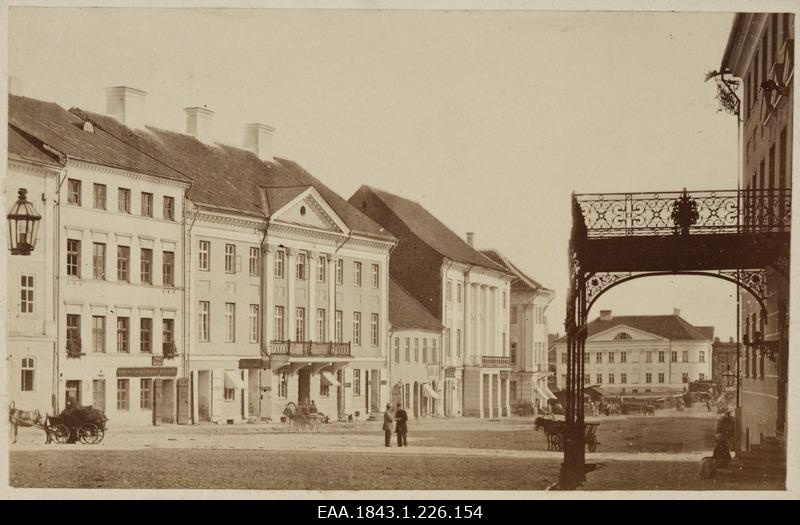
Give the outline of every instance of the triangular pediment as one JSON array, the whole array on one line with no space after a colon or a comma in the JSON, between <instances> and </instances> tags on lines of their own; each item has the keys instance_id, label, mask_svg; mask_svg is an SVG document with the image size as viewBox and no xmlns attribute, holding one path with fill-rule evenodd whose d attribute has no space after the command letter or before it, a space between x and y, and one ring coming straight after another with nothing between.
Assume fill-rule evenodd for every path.
<instances>
[{"instance_id":1,"label":"triangular pediment","mask_svg":"<svg viewBox=\"0 0 800 525\"><path fill-rule=\"evenodd\" d=\"M664 340L664 338L658 335L622 324L620 324L603 331L595 334L587 338L587 341L598 342L607 342L616 341L621 342L632 341L655 341Z\"/></svg>"},{"instance_id":2,"label":"triangular pediment","mask_svg":"<svg viewBox=\"0 0 800 525\"><path fill-rule=\"evenodd\" d=\"M270 211L270 223L279 223L343 234L348 234L350 230L344 222L313 186L303 188L289 189L283 188L265 189Z\"/></svg>"}]
</instances>

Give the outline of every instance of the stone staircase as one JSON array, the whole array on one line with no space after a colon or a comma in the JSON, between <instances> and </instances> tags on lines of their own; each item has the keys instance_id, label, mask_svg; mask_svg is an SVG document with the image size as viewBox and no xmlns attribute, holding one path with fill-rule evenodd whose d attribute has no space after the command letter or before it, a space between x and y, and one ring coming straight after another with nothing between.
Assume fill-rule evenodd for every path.
<instances>
[{"instance_id":1,"label":"stone staircase","mask_svg":"<svg viewBox=\"0 0 800 525\"><path fill-rule=\"evenodd\" d=\"M720 478L725 477L735 481L744 481L753 482L760 481L772 484L777 483L785 483L786 475L786 450L784 441L774 437L766 437L762 444L751 446L751 450L739 452L728 467L717 469L717 474Z\"/></svg>"}]
</instances>

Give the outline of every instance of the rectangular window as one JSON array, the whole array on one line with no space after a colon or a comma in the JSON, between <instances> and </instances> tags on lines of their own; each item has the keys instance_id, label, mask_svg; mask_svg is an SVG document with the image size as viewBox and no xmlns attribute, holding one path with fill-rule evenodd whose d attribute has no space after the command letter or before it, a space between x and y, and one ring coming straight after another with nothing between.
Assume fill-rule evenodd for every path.
<instances>
[{"instance_id":1,"label":"rectangular window","mask_svg":"<svg viewBox=\"0 0 800 525\"><path fill-rule=\"evenodd\" d=\"M140 381L140 409L152 409L152 396L153 398L152 381L154 381L150 378L141 378Z\"/></svg>"},{"instance_id":2,"label":"rectangular window","mask_svg":"<svg viewBox=\"0 0 800 525\"><path fill-rule=\"evenodd\" d=\"M34 313L34 275L24 274L20 278L20 313Z\"/></svg>"},{"instance_id":3,"label":"rectangular window","mask_svg":"<svg viewBox=\"0 0 800 525\"><path fill-rule=\"evenodd\" d=\"M602 363L602 353L600 352L596 352L596 363Z\"/></svg>"},{"instance_id":4,"label":"rectangular window","mask_svg":"<svg viewBox=\"0 0 800 525\"><path fill-rule=\"evenodd\" d=\"M658 375L658 383L663 384L665 381L665 373L663 372L659 372Z\"/></svg>"},{"instance_id":5,"label":"rectangular window","mask_svg":"<svg viewBox=\"0 0 800 525\"><path fill-rule=\"evenodd\" d=\"M306 280L306 254L303 252L298 252L297 256L296 265L296 280Z\"/></svg>"},{"instance_id":6,"label":"rectangular window","mask_svg":"<svg viewBox=\"0 0 800 525\"><path fill-rule=\"evenodd\" d=\"M627 352L623 351L621 352L620 353L620 362L622 363L626 363L627 361Z\"/></svg>"},{"instance_id":7,"label":"rectangular window","mask_svg":"<svg viewBox=\"0 0 800 525\"><path fill-rule=\"evenodd\" d=\"M174 286L175 261L174 252L170 251L164 251L162 254L162 272L163 284L166 286Z\"/></svg>"},{"instance_id":8,"label":"rectangular window","mask_svg":"<svg viewBox=\"0 0 800 525\"><path fill-rule=\"evenodd\" d=\"M609 352L608 357L608 363L614 363L615 361L615 353L613 352Z\"/></svg>"},{"instance_id":9,"label":"rectangular window","mask_svg":"<svg viewBox=\"0 0 800 525\"><path fill-rule=\"evenodd\" d=\"M260 249L257 247L250 247L249 254L249 273L251 276L255 276L259 275L260 259Z\"/></svg>"},{"instance_id":10,"label":"rectangular window","mask_svg":"<svg viewBox=\"0 0 800 525\"><path fill-rule=\"evenodd\" d=\"M295 317L295 341L305 341L305 308L297 307Z\"/></svg>"},{"instance_id":11,"label":"rectangular window","mask_svg":"<svg viewBox=\"0 0 800 525\"><path fill-rule=\"evenodd\" d=\"M141 215L147 217L153 217L153 194L151 193L141 192Z\"/></svg>"},{"instance_id":12,"label":"rectangular window","mask_svg":"<svg viewBox=\"0 0 800 525\"><path fill-rule=\"evenodd\" d=\"M627 374L625 373L621 373L620 376L620 383L625 384L627 383Z\"/></svg>"},{"instance_id":13,"label":"rectangular window","mask_svg":"<svg viewBox=\"0 0 800 525\"><path fill-rule=\"evenodd\" d=\"M452 302L452 280L448 280L446 284L446 298L447 302Z\"/></svg>"},{"instance_id":14,"label":"rectangular window","mask_svg":"<svg viewBox=\"0 0 800 525\"><path fill-rule=\"evenodd\" d=\"M68 179L68 203L71 204L81 206L81 181L74 179Z\"/></svg>"},{"instance_id":15,"label":"rectangular window","mask_svg":"<svg viewBox=\"0 0 800 525\"><path fill-rule=\"evenodd\" d=\"M613 373L610 373L608 376L608 383L610 384L614 384L615 382L615 377Z\"/></svg>"},{"instance_id":16,"label":"rectangular window","mask_svg":"<svg viewBox=\"0 0 800 525\"><path fill-rule=\"evenodd\" d=\"M210 270L210 241L202 241L202 239L199 243L198 258L199 256L198 262L199 270L206 271Z\"/></svg>"},{"instance_id":17,"label":"rectangular window","mask_svg":"<svg viewBox=\"0 0 800 525\"><path fill-rule=\"evenodd\" d=\"M94 183L93 188L93 208L98 209L106 210L107 204L107 192L106 185Z\"/></svg>"},{"instance_id":18,"label":"rectangular window","mask_svg":"<svg viewBox=\"0 0 800 525\"><path fill-rule=\"evenodd\" d=\"M129 214L131 211L131 194L129 189L123 188L118 188L118 211Z\"/></svg>"},{"instance_id":19,"label":"rectangular window","mask_svg":"<svg viewBox=\"0 0 800 525\"><path fill-rule=\"evenodd\" d=\"M162 351L163 355L174 355L176 351L174 341L174 319L162 319Z\"/></svg>"},{"instance_id":20,"label":"rectangular window","mask_svg":"<svg viewBox=\"0 0 800 525\"><path fill-rule=\"evenodd\" d=\"M250 307L249 319L250 329L250 336L249 341L252 343L257 343L259 340L259 304L251 304Z\"/></svg>"},{"instance_id":21,"label":"rectangular window","mask_svg":"<svg viewBox=\"0 0 800 525\"><path fill-rule=\"evenodd\" d=\"M378 264L372 264L372 269L371 280L372 288L378 288L379 286L379 273L380 273Z\"/></svg>"},{"instance_id":22,"label":"rectangular window","mask_svg":"<svg viewBox=\"0 0 800 525\"><path fill-rule=\"evenodd\" d=\"M140 318L140 353L152 353L152 318Z\"/></svg>"},{"instance_id":23,"label":"rectangular window","mask_svg":"<svg viewBox=\"0 0 800 525\"><path fill-rule=\"evenodd\" d=\"M456 297L457 303L462 303L463 287L462 283L458 282L456 285ZM515 320L511 322L516 322L516 320Z\"/></svg>"},{"instance_id":24,"label":"rectangular window","mask_svg":"<svg viewBox=\"0 0 800 525\"><path fill-rule=\"evenodd\" d=\"M659 351L658 354L658 362L660 363L664 363L665 361L665 352L663 351Z\"/></svg>"},{"instance_id":25,"label":"rectangular window","mask_svg":"<svg viewBox=\"0 0 800 525\"><path fill-rule=\"evenodd\" d=\"M419 354L420 347L419 346L419 340L418 338L414 338L414 361L418 363L420 355Z\"/></svg>"},{"instance_id":26,"label":"rectangular window","mask_svg":"<svg viewBox=\"0 0 800 525\"><path fill-rule=\"evenodd\" d=\"M590 374L586 373L588 374L584 374L584 384L586 385L590 384Z\"/></svg>"},{"instance_id":27,"label":"rectangular window","mask_svg":"<svg viewBox=\"0 0 800 525\"><path fill-rule=\"evenodd\" d=\"M329 397L330 393L330 388L328 384L322 379L320 381L320 385L319 396L324 398Z\"/></svg>"},{"instance_id":28,"label":"rectangular window","mask_svg":"<svg viewBox=\"0 0 800 525\"><path fill-rule=\"evenodd\" d=\"M379 342L379 317L377 313L371 313L371 322L370 326L371 336L371 346L378 346Z\"/></svg>"},{"instance_id":29,"label":"rectangular window","mask_svg":"<svg viewBox=\"0 0 800 525\"><path fill-rule=\"evenodd\" d=\"M517 324L518 320L517 319L517 307L512 307L510 313L510 323L513 324Z\"/></svg>"},{"instance_id":30,"label":"rectangular window","mask_svg":"<svg viewBox=\"0 0 800 525\"><path fill-rule=\"evenodd\" d=\"M568 353L565 352L561 353L561 364L567 364L567 354Z\"/></svg>"},{"instance_id":31,"label":"rectangular window","mask_svg":"<svg viewBox=\"0 0 800 525\"><path fill-rule=\"evenodd\" d=\"M284 323L284 306L275 306L274 311L274 318L273 316L274 324L273 328L274 332L274 340L281 341L285 340Z\"/></svg>"},{"instance_id":32,"label":"rectangular window","mask_svg":"<svg viewBox=\"0 0 800 525\"><path fill-rule=\"evenodd\" d=\"M288 394L288 372L281 372L279 375L278 381L277 398L287 398Z\"/></svg>"},{"instance_id":33,"label":"rectangular window","mask_svg":"<svg viewBox=\"0 0 800 525\"><path fill-rule=\"evenodd\" d=\"M81 342L80 315L74 314L67 314L66 319L66 324L67 348L68 352L80 353L81 347Z\"/></svg>"},{"instance_id":34,"label":"rectangular window","mask_svg":"<svg viewBox=\"0 0 800 525\"><path fill-rule=\"evenodd\" d=\"M174 197L164 196L163 199L163 218L167 220L174 220L175 216L175 210Z\"/></svg>"},{"instance_id":35,"label":"rectangular window","mask_svg":"<svg viewBox=\"0 0 800 525\"><path fill-rule=\"evenodd\" d=\"M677 356L678 358L678 354L677 351L672 351L671 354L671 362L676 362L678 361Z\"/></svg>"},{"instance_id":36,"label":"rectangular window","mask_svg":"<svg viewBox=\"0 0 800 525\"><path fill-rule=\"evenodd\" d=\"M451 358L451 330L450 328L446 328L445 333L445 337L444 346L445 354L447 358Z\"/></svg>"},{"instance_id":37,"label":"rectangular window","mask_svg":"<svg viewBox=\"0 0 800 525\"><path fill-rule=\"evenodd\" d=\"M687 351L683 351L682 354L682 362L686 363L689 362L689 352Z\"/></svg>"},{"instance_id":38,"label":"rectangular window","mask_svg":"<svg viewBox=\"0 0 800 525\"><path fill-rule=\"evenodd\" d=\"M319 341L326 341L326 309L317 309L317 328L316 339Z\"/></svg>"},{"instance_id":39,"label":"rectangular window","mask_svg":"<svg viewBox=\"0 0 800 525\"><path fill-rule=\"evenodd\" d=\"M645 353L644 351L645 358L645 362L648 363L652 362L652 352L646 351Z\"/></svg>"},{"instance_id":40,"label":"rectangular window","mask_svg":"<svg viewBox=\"0 0 800 525\"><path fill-rule=\"evenodd\" d=\"M682 375L682 383L688 383L689 381L689 375L687 372L683 372Z\"/></svg>"},{"instance_id":41,"label":"rectangular window","mask_svg":"<svg viewBox=\"0 0 800 525\"><path fill-rule=\"evenodd\" d=\"M92 319L93 352L100 353L104 353L106 350L106 318L103 316L93 316Z\"/></svg>"},{"instance_id":42,"label":"rectangular window","mask_svg":"<svg viewBox=\"0 0 800 525\"><path fill-rule=\"evenodd\" d=\"M152 284L152 271L153 255L152 249L142 248L141 251L141 260L140 264L141 272L141 283Z\"/></svg>"},{"instance_id":43,"label":"rectangular window","mask_svg":"<svg viewBox=\"0 0 800 525\"><path fill-rule=\"evenodd\" d=\"M355 262L354 263L354 285L357 286L361 286L362 264L362 263L357 261Z\"/></svg>"},{"instance_id":44,"label":"rectangular window","mask_svg":"<svg viewBox=\"0 0 800 525\"><path fill-rule=\"evenodd\" d=\"M353 396L361 396L361 369L353 369Z\"/></svg>"},{"instance_id":45,"label":"rectangular window","mask_svg":"<svg viewBox=\"0 0 800 525\"><path fill-rule=\"evenodd\" d=\"M21 375L20 388L21 391L35 391L35 363L34 358L30 357L25 358L22 358L20 371Z\"/></svg>"},{"instance_id":46,"label":"rectangular window","mask_svg":"<svg viewBox=\"0 0 800 525\"><path fill-rule=\"evenodd\" d=\"M71 276L80 277L81 241L74 239L67 239L67 275Z\"/></svg>"},{"instance_id":47,"label":"rectangular window","mask_svg":"<svg viewBox=\"0 0 800 525\"><path fill-rule=\"evenodd\" d=\"M649 372L645 374L645 383L649 384L652 383L652 373Z\"/></svg>"},{"instance_id":48,"label":"rectangular window","mask_svg":"<svg viewBox=\"0 0 800 525\"><path fill-rule=\"evenodd\" d=\"M117 317L117 353L130 353L129 342L129 327L130 321L129 317Z\"/></svg>"},{"instance_id":49,"label":"rectangular window","mask_svg":"<svg viewBox=\"0 0 800 525\"><path fill-rule=\"evenodd\" d=\"M278 278L283 278L284 274L285 252L282 250L276 250L275 254L274 263L274 276Z\"/></svg>"},{"instance_id":50,"label":"rectangular window","mask_svg":"<svg viewBox=\"0 0 800 525\"><path fill-rule=\"evenodd\" d=\"M435 364L438 363L437 346L437 340L432 338L431 343L431 362Z\"/></svg>"},{"instance_id":51,"label":"rectangular window","mask_svg":"<svg viewBox=\"0 0 800 525\"><path fill-rule=\"evenodd\" d=\"M336 262L336 279L335 284L339 285L343 284L343 259L338 259Z\"/></svg>"},{"instance_id":52,"label":"rectangular window","mask_svg":"<svg viewBox=\"0 0 800 525\"><path fill-rule=\"evenodd\" d=\"M461 356L461 343L462 339L461 334L461 329L456 329L456 356L459 357Z\"/></svg>"},{"instance_id":53,"label":"rectangular window","mask_svg":"<svg viewBox=\"0 0 800 525\"><path fill-rule=\"evenodd\" d=\"M428 357L429 357L428 352L428 342L427 338L423 338L422 341L422 361L423 363L427 363L429 362Z\"/></svg>"},{"instance_id":54,"label":"rectangular window","mask_svg":"<svg viewBox=\"0 0 800 525\"><path fill-rule=\"evenodd\" d=\"M198 324L199 330L198 337L200 342L208 342L210 335L210 302L206 301L199 301L199 315Z\"/></svg>"},{"instance_id":55,"label":"rectangular window","mask_svg":"<svg viewBox=\"0 0 800 525\"><path fill-rule=\"evenodd\" d=\"M602 374L598 373L597 375L596 373L596 380L597 384L602 384Z\"/></svg>"},{"instance_id":56,"label":"rectangular window","mask_svg":"<svg viewBox=\"0 0 800 525\"><path fill-rule=\"evenodd\" d=\"M319 256L317 263L317 281L321 283L325 282L326 278L326 274L327 256Z\"/></svg>"},{"instance_id":57,"label":"rectangular window","mask_svg":"<svg viewBox=\"0 0 800 525\"><path fill-rule=\"evenodd\" d=\"M361 345L361 312L353 312L353 345Z\"/></svg>"},{"instance_id":58,"label":"rectangular window","mask_svg":"<svg viewBox=\"0 0 800 525\"><path fill-rule=\"evenodd\" d=\"M705 352L701 350L699 353L699 361L700 363L704 363L705 361Z\"/></svg>"},{"instance_id":59,"label":"rectangular window","mask_svg":"<svg viewBox=\"0 0 800 525\"><path fill-rule=\"evenodd\" d=\"M93 275L94 279L103 280L105 279L106 255L106 244L102 243L93 243Z\"/></svg>"},{"instance_id":60,"label":"rectangular window","mask_svg":"<svg viewBox=\"0 0 800 525\"><path fill-rule=\"evenodd\" d=\"M235 303L225 302L225 342L235 342Z\"/></svg>"},{"instance_id":61,"label":"rectangular window","mask_svg":"<svg viewBox=\"0 0 800 525\"><path fill-rule=\"evenodd\" d=\"M231 388L225 387L223 390L223 397L224 401L235 401L236 388Z\"/></svg>"},{"instance_id":62,"label":"rectangular window","mask_svg":"<svg viewBox=\"0 0 800 525\"><path fill-rule=\"evenodd\" d=\"M411 356L410 349L411 351L410 339L411 338L407 337L405 339L405 362L408 363L411 361Z\"/></svg>"},{"instance_id":63,"label":"rectangular window","mask_svg":"<svg viewBox=\"0 0 800 525\"><path fill-rule=\"evenodd\" d=\"M117 410L129 410L129 379L117 379Z\"/></svg>"},{"instance_id":64,"label":"rectangular window","mask_svg":"<svg viewBox=\"0 0 800 525\"><path fill-rule=\"evenodd\" d=\"M343 342L343 311L337 310L335 313L335 342Z\"/></svg>"},{"instance_id":65,"label":"rectangular window","mask_svg":"<svg viewBox=\"0 0 800 525\"><path fill-rule=\"evenodd\" d=\"M511 343L510 356L510 360L512 364L516 364L517 362L517 345L516 341Z\"/></svg>"},{"instance_id":66,"label":"rectangular window","mask_svg":"<svg viewBox=\"0 0 800 525\"><path fill-rule=\"evenodd\" d=\"M225 254L224 265L226 273L235 273L235 268L236 246L233 244L225 244Z\"/></svg>"},{"instance_id":67,"label":"rectangular window","mask_svg":"<svg viewBox=\"0 0 800 525\"><path fill-rule=\"evenodd\" d=\"M396 363L400 363L400 357L399 338L395 336L394 341L394 362Z\"/></svg>"}]
</instances>

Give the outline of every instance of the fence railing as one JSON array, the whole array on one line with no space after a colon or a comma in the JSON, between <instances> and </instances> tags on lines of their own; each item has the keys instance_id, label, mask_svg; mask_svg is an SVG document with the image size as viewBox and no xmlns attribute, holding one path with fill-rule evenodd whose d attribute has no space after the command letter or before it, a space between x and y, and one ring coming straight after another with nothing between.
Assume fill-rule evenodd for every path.
<instances>
[{"instance_id":1,"label":"fence railing","mask_svg":"<svg viewBox=\"0 0 800 525\"><path fill-rule=\"evenodd\" d=\"M271 341L269 347L270 355L300 356L313 357L351 357L351 346L349 342L324 342L302 341Z\"/></svg>"},{"instance_id":2,"label":"fence railing","mask_svg":"<svg viewBox=\"0 0 800 525\"><path fill-rule=\"evenodd\" d=\"M674 192L578 194L574 196L576 208L580 211L581 228L589 238L627 236L731 233L754 233L778 231L789 231L791 223L791 189L764 189L759 190L680 191Z\"/></svg>"}]
</instances>

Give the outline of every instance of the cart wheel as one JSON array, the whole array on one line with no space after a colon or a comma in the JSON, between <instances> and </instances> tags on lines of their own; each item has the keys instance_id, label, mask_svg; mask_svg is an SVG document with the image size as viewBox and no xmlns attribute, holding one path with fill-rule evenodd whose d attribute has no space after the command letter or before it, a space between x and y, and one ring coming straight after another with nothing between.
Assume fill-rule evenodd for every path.
<instances>
[{"instance_id":1,"label":"cart wheel","mask_svg":"<svg viewBox=\"0 0 800 525\"><path fill-rule=\"evenodd\" d=\"M78 428L78 437L82 443L87 444L95 444L99 442L101 438L99 429L96 425L92 424L85 424Z\"/></svg>"},{"instance_id":2,"label":"cart wheel","mask_svg":"<svg viewBox=\"0 0 800 525\"><path fill-rule=\"evenodd\" d=\"M597 448L598 443L597 443L596 439L592 438L587 442L587 447L590 452L595 452Z\"/></svg>"},{"instance_id":3,"label":"cart wheel","mask_svg":"<svg viewBox=\"0 0 800 525\"><path fill-rule=\"evenodd\" d=\"M65 444L69 441L70 435L70 429L66 426L62 424L58 424L50 428L50 432L51 432L55 441L60 444Z\"/></svg>"}]
</instances>

